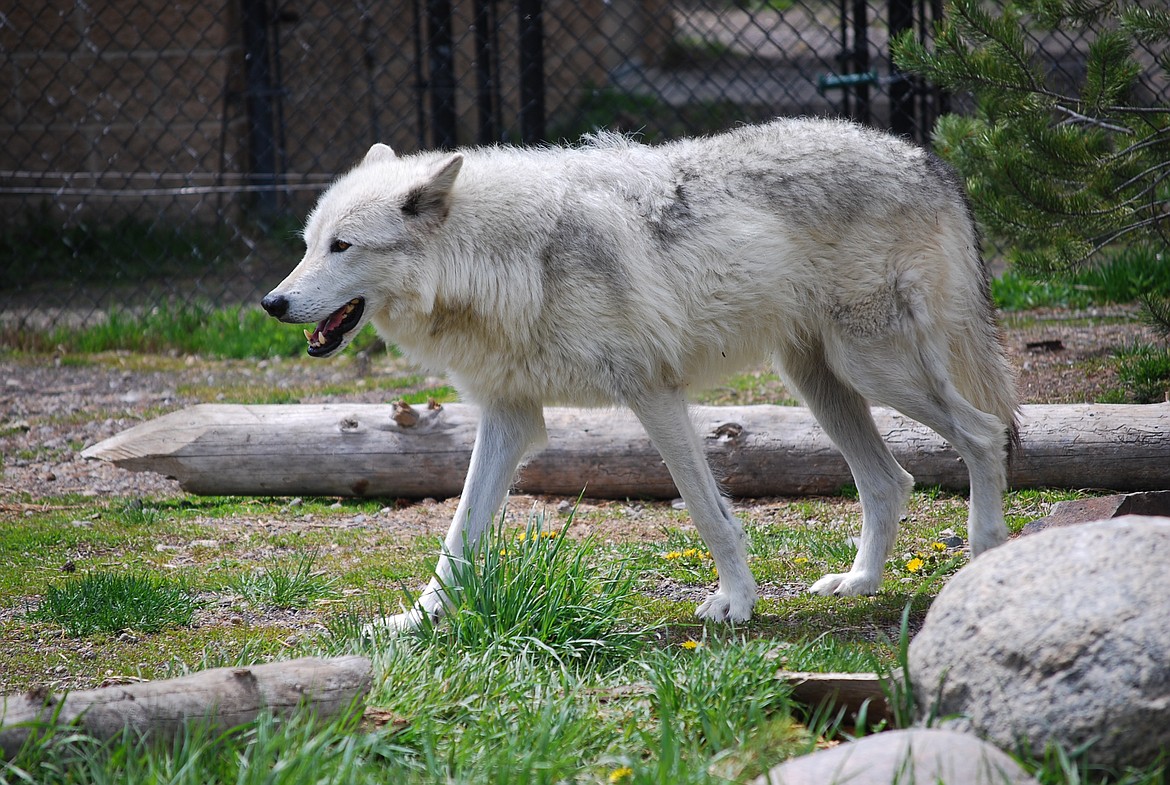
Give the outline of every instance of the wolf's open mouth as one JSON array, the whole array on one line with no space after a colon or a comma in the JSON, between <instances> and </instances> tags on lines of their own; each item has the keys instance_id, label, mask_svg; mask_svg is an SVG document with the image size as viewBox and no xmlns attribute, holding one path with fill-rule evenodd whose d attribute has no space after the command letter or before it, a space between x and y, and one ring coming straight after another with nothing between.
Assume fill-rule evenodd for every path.
<instances>
[{"instance_id":1,"label":"wolf's open mouth","mask_svg":"<svg viewBox=\"0 0 1170 785\"><path fill-rule=\"evenodd\" d=\"M359 323L364 310L364 298L359 297L351 300L322 321L318 323L313 331L306 329L304 333L308 342L308 355L316 357L325 356L331 353L341 345L347 333Z\"/></svg>"}]
</instances>

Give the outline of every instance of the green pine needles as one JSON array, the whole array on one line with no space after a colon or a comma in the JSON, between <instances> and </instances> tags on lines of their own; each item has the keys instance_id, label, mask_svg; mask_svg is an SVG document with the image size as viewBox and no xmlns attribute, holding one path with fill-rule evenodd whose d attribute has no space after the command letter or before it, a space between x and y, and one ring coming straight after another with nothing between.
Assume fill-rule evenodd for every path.
<instances>
[{"instance_id":1,"label":"green pine needles","mask_svg":"<svg viewBox=\"0 0 1170 785\"><path fill-rule=\"evenodd\" d=\"M1170 13L1157 3L1134 0L1019 0L1001 5L972 0L951 0L930 49L908 32L894 43L897 65L951 91L973 96L975 113L941 117L935 129L935 146L963 175L980 219L992 234L1012 244L1011 259L1033 275L1063 275L1090 262L1100 252L1120 245L1150 243L1162 252L1170 245L1170 109L1148 87L1170 78L1170 57L1153 55L1170 42ZM1053 30L1067 31L1086 40L1083 77L1077 86L1064 85L1057 70L1048 70L1036 56L1036 42ZM1154 292L1149 302L1156 317L1170 293ZM1158 264L1170 263L1160 252Z\"/></svg>"}]
</instances>

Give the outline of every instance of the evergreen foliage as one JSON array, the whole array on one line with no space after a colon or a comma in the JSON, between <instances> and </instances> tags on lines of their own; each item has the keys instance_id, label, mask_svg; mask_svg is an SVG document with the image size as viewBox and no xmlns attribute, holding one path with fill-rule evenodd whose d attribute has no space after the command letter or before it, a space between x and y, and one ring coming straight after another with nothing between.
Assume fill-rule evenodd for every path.
<instances>
[{"instance_id":1,"label":"evergreen foliage","mask_svg":"<svg viewBox=\"0 0 1170 785\"><path fill-rule=\"evenodd\" d=\"M953 92L972 95L975 113L942 116L935 127L935 146L964 176L979 218L993 235L1011 242L1010 260L1037 276L1061 276L1093 262L1100 252L1122 245L1152 244L1157 264L1170 264L1170 187L1170 108L1141 89L1143 76L1155 85L1170 79L1170 10L1151 0L1018 0L1000 5L974 0L951 0L930 48L908 32L894 43L897 65ZM1036 55L1036 40L1050 30L1072 31L1088 40L1083 79L1076 89L1063 89ZM1151 291L1144 295L1150 316L1170 330L1170 291Z\"/></svg>"}]
</instances>

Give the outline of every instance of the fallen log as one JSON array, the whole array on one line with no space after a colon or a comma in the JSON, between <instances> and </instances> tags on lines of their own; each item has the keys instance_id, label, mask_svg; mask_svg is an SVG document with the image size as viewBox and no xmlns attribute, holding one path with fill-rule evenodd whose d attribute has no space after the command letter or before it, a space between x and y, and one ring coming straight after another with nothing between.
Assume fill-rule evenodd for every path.
<instances>
[{"instance_id":1,"label":"fallen log","mask_svg":"<svg viewBox=\"0 0 1170 785\"><path fill-rule=\"evenodd\" d=\"M372 404L260 405L203 404L145 422L85 450L82 457L106 460L132 471L153 471L177 479L185 491L200 494L374 496L411 498L456 496L462 489L478 416L473 406L454 404L426 410ZM1022 407L1020 446L1009 465L1012 487L1070 487L1126 491L1170 488L1170 405L1038 405ZM777 406L696 407L691 412L717 477L731 496L746 497L836 493L852 481L847 465L806 408ZM678 495L670 476L636 419L626 410L550 408L545 411L549 446L532 456L517 478L518 492L600 498L673 498ZM899 462L923 485L962 490L968 487L967 471L958 455L935 432L889 409L874 408L876 424Z\"/></svg>"},{"instance_id":2,"label":"fallen log","mask_svg":"<svg viewBox=\"0 0 1170 785\"><path fill-rule=\"evenodd\" d=\"M41 733L50 724L65 726L75 722L87 734L99 740L113 739L128 728L136 734L170 739L189 722L204 722L218 730L227 730L252 720L264 709L283 717L304 706L323 719L338 715L369 690L371 679L371 663L366 657L348 656L328 659L306 658L254 666L211 669L179 678L108 687L56 696L40 689L21 695L0 697L0 751L5 759L12 758L31 735Z\"/></svg>"}]
</instances>

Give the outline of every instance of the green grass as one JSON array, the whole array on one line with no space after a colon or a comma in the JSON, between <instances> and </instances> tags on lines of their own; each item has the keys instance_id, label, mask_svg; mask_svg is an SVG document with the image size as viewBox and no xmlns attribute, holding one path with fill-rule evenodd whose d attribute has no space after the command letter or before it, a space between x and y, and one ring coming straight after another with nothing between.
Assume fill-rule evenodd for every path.
<instances>
[{"instance_id":1,"label":"green grass","mask_svg":"<svg viewBox=\"0 0 1170 785\"><path fill-rule=\"evenodd\" d=\"M293 609L306 607L316 601L335 596L337 578L314 569L318 552L305 552L294 558L290 564L273 559L266 568L236 576L229 584L229 588L236 592L250 605L261 608Z\"/></svg>"},{"instance_id":2,"label":"green grass","mask_svg":"<svg viewBox=\"0 0 1170 785\"><path fill-rule=\"evenodd\" d=\"M93 573L48 587L39 607L29 615L33 619L60 626L70 635L78 637L98 633L113 634L124 631L149 634L171 627L190 626L199 603L184 583L144 574Z\"/></svg>"},{"instance_id":3,"label":"green grass","mask_svg":"<svg viewBox=\"0 0 1170 785\"><path fill-rule=\"evenodd\" d=\"M305 342L300 328L278 322L253 305L219 308L196 305L174 306L164 304L143 312L113 309L105 321L82 328L59 327L45 334L26 332L9 338L9 344L31 351L62 350L73 353L89 354L113 351L127 351L143 353L164 353L173 352L217 358L243 358L292 357L304 352ZM359 350L376 340L372 327L367 327L355 338L354 347Z\"/></svg>"},{"instance_id":4,"label":"green grass","mask_svg":"<svg viewBox=\"0 0 1170 785\"><path fill-rule=\"evenodd\" d=\"M900 630L919 621L947 577L899 568L904 557L926 551L944 528L964 536L965 498L933 489L916 490L882 591L877 597L827 598L804 595L762 600L753 622L734 628L696 623L693 603L648 595L663 573L691 588L707 589L712 578L702 553L665 559L697 543L681 514L667 513L665 528L646 542L610 541L578 533L614 514L602 506L580 513L559 529L537 514L517 525L500 526L459 577L459 607L450 619L418 635L370 640L360 630L372 614L397 611L399 580L373 592L369 575L398 573L407 587L419 584L433 567L437 536L346 523L358 514L376 516L384 501L307 499L188 498L97 503L83 498L61 499L32 514L0 518L0 574L12 567L28 580L22 593L39 595L74 578L44 580L46 552L79 554L79 564L123 562L128 554L175 561L171 572L205 597L224 597L234 578L251 579L261 572L325 579L336 589L363 590L334 606L320 605L295 628L262 619L235 627L217 622L146 632L131 623L135 636L59 637L60 624L18 615L0 623L0 672L10 684L42 683L62 671L96 681L106 674L160 678L195 670L313 654L365 653L373 658L375 679L366 703L394 721L378 729L350 717L331 722L263 717L226 736L191 727L172 743L156 744L126 738L100 745L69 729L42 737L0 768L0 782L91 783L140 782L388 782L535 783L548 782L713 783L746 780L842 729L837 716L794 705L776 670L889 671L901 668ZM825 569L839 570L851 555L843 545L860 525L854 500L802 499L753 507L747 522L754 568L765 586L788 580L803 586ZM1043 783L1101 783L1104 775L1061 752L1031 763ZM1008 494L1008 519L1013 529L1076 492L1024 491ZM1124 785L1160 785L1163 770L1153 768L1115 778ZM35 569L25 549L41 552ZM178 548L154 555L155 543ZM290 554L273 563L272 550Z\"/></svg>"},{"instance_id":5,"label":"green grass","mask_svg":"<svg viewBox=\"0 0 1170 785\"><path fill-rule=\"evenodd\" d=\"M1118 375L1125 394L1123 398L1136 403L1158 403L1170 400L1170 346L1159 346L1137 345L1126 349L1118 353Z\"/></svg>"},{"instance_id":6,"label":"green grass","mask_svg":"<svg viewBox=\"0 0 1170 785\"><path fill-rule=\"evenodd\" d=\"M1131 247L1118 251L1116 255L1097 265L1073 271L1066 274L1038 278L1015 268L1010 268L992 282L991 289L994 300L1001 309L1011 311L1039 308L1058 308L1085 309L1102 305L1135 303L1150 293L1170 295L1170 259L1164 258L1157 250L1145 247Z\"/></svg>"},{"instance_id":7,"label":"green grass","mask_svg":"<svg viewBox=\"0 0 1170 785\"><path fill-rule=\"evenodd\" d=\"M592 662L596 660L626 657L646 639L650 628L624 629L619 621L633 600L635 581L619 562L597 564L592 540L570 543L567 534L572 526L571 514L561 528L551 528L543 514L530 514L524 531L510 532L504 528L504 517L487 533L475 558L453 560L453 578L447 589L454 602L448 617L440 624L424 624L425 636L445 638L460 647L477 650L498 646L542 651L561 661Z\"/></svg>"},{"instance_id":8,"label":"green grass","mask_svg":"<svg viewBox=\"0 0 1170 785\"><path fill-rule=\"evenodd\" d=\"M16 220L6 223L0 233L0 258L21 259L20 265L11 265L6 275L8 284L18 286L47 282L102 283L135 282L147 277L188 274L191 269L212 271L229 259L237 259L247 252L243 244L233 244L229 230L221 225L195 228L177 228L168 221L153 222L128 216L109 223L95 224L81 222L64 225L53 217L46 202L42 209L30 211Z\"/></svg>"}]
</instances>

